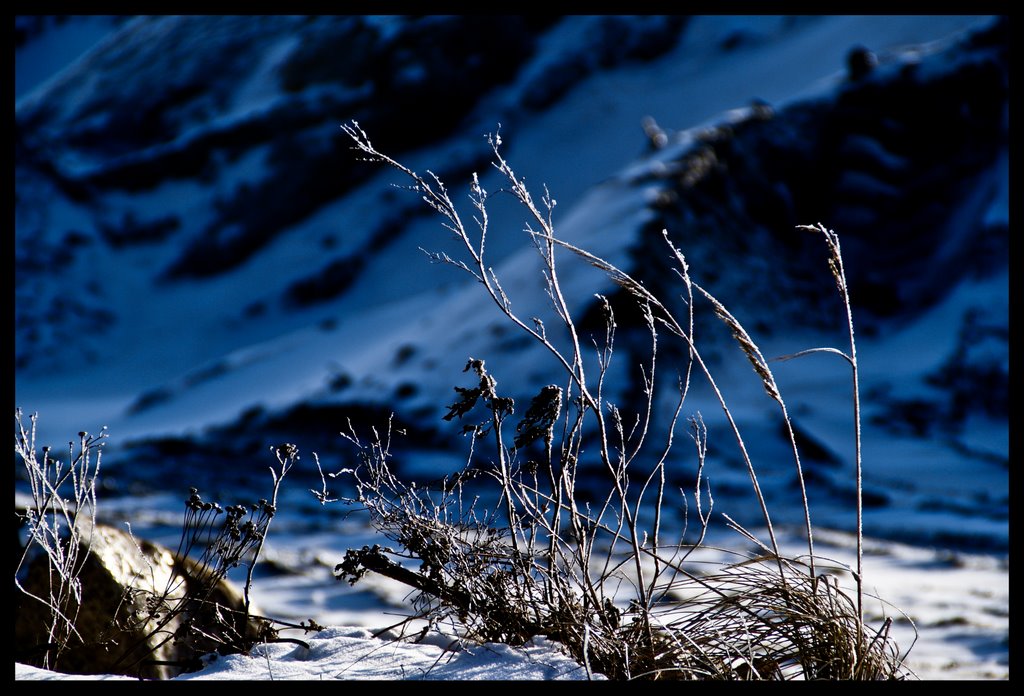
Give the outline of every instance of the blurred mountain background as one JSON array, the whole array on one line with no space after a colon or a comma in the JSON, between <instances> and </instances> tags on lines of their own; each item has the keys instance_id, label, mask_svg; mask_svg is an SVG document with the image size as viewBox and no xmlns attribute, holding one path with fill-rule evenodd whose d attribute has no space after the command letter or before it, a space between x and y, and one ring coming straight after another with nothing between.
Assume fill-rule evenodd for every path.
<instances>
[{"instance_id":1,"label":"blurred mountain background","mask_svg":"<svg viewBox=\"0 0 1024 696\"><path fill-rule=\"evenodd\" d=\"M458 254L455 242L399 175L358 159L340 125L357 120L378 148L420 172L433 170L463 202L473 171L493 195L488 250L507 291L525 316L549 316L535 254L523 230L526 214L501 189L485 134L500 132L503 155L539 198L545 184L557 202L554 224L566 240L598 253L672 299L682 295L661 230L685 254L693 277L725 303L769 356L824 344L844 348L844 320L821 239L795 227L820 222L840 234L854 305L864 395L867 531L881 537L999 552L1008 550L1009 396L1009 30L1007 18L956 16L485 16L251 16L15 17L15 404L40 415L40 440L57 445L81 430L110 429L103 480L109 497L244 486L265 475L270 445L288 440L333 468L347 461L339 430L394 420L408 434L397 446L407 473L437 478L465 463L458 425L442 421L470 357L485 358L502 391L522 402L559 376L557 365L509 326L465 274L431 263L420 249ZM816 356L778 365L777 375L802 438L820 522L850 529L852 428L848 369L836 359ZM700 331L775 496L800 512L777 417L742 355L712 316ZM567 259L564 276L581 329L600 333L598 293L609 296L619 321L616 363L606 394L627 408L638 400L638 364L647 349L642 318L602 274ZM750 485L736 456L717 450L713 489L723 508L743 520ZM664 339L658 355L669 398L686 350ZM730 438L709 416L717 407L698 389L686 410L706 415L714 444ZM678 485L692 485L692 453L679 448Z\"/></svg>"}]
</instances>

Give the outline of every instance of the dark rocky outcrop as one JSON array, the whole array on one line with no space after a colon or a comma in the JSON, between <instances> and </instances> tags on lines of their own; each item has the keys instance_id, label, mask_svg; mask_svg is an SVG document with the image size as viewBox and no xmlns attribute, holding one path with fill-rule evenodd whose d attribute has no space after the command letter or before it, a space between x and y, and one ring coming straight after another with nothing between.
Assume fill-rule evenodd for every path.
<instances>
[{"instance_id":1,"label":"dark rocky outcrop","mask_svg":"<svg viewBox=\"0 0 1024 696\"><path fill-rule=\"evenodd\" d=\"M1007 259L1009 232L1004 223L987 221L995 184L991 176L1008 147L1009 46L1007 21L1003 20L929 56L892 58L868 70L859 69L833 91L774 110L764 103L754 104L742 118L698 131L685 131L670 137L648 125L661 147L684 146L657 174L661 190L654 203L655 217L632 250L632 269L651 288L676 282L660 230L667 229L702 283L733 309L744 324L770 334L772 321L789 326L834 326L837 307L823 241L794 227L821 222L841 235L845 265L861 329L868 330L882 320L911 318L943 298L961 278L987 273ZM744 308L745 297L759 300Z\"/></svg>"}]
</instances>

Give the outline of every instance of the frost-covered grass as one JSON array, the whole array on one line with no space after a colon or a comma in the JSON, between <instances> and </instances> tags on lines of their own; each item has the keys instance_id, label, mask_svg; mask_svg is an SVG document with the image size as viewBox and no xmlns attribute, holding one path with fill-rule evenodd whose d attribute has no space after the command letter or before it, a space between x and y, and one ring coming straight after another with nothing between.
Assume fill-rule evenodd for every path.
<instances>
[{"instance_id":1,"label":"frost-covered grass","mask_svg":"<svg viewBox=\"0 0 1024 696\"><path fill-rule=\"evenodd\" d=\"M851 369L857 550L852 595L817 572L810 507L797 442L782 394L760 349L726 307L691 278L688 262L664 232L686 305L684 314L607 261L558 237L553 222L554 198L545 190L539 204L500 152L500 135L489 137L496 167L528 217L527 237L541 258L541 276L552 308L544 316L523 317L485 256L489 230L489 197L474 174L470 188L474 227L469 228L437 175L421 176L376 149L356 122L343 127L361 156L398 169L462 244L460 254L434 253L432 259L466 272L480 284L506 322L540 345L562 372L562 386L544 385L510 430L516 400L501 394L484 361L470 357L464 369L478 386L455 387L458 396L443 419L463 421L470 449L465 468L425 487L403 482L392 469L392 425L373 427L364 442L351 424L341 434L359 449L356 467L325 475L315 454L323 489L310 491L323 505L333 501L328 478L351 478L355 492L340 499L369 513L372 525L395 546L368 545L347 551L334 574L354 584L372 571L415 589L412 614L397 622L401 639L413 630L449 628L456 642L474 645L498 642L518 646L543 636L558 640L587 672L617 679L888 679L905 677L901 653L890 637L890 617L875 629L865 626L863 607L860 399L852 314L838 236L820 225L806 229L823 236L849 330L849 351L814 347L781 359L794 360L815 352L843 357ZM782 555L756 465L696 337L694 316L698 299L724 322L786 424L804 510L807 553ZM704 471L709 435L699 411L687 416L695 480L692 492L676 491L667 481L666 463L680 458L673 452L692 379L706 382L715 394L745 465L767 534L764 542L727 515L723 518L747 548L708 568L700 558L713 517L713 489ZM604 330L588 348L559 281L560 257L581 257L624 289L642 316L650 344L648 357L627 369L639 370L643 392L621 411L604 389L615 354L617 322L611 303L602 296ZM275 448L282 470L273 473L274 495L257 503L261 522L240 522L252 508L229 505L222 532L212 534L221 506L201 500L193 487L177 554L187 558L201 537L207 548L196 548L198 574L220 580L232 566L247 562L244 619L248 621L253 570L276 510L280 483L299 456L293 444ZM659 340L681 341L683 362L673 365L677 398L674 410L662 413ZM187 588L183 605L156 595L145 603L161 632L176 615L192 617L208 592L203 582L198 598ZM261 629L257 636L222 634L219 619L195 631L228 653L251 652L254 642L275 642L282 639ZM83 640L56 605L51 613L70 628L50 644L71 652ZM667 506L686 511L682 533L662 526ZM112 651L135 650L116 635L107 639ZM60 653L45 649L43 666L58 667ZM19 452L33 446L21 428L18 435ZM40 544L30 516L28 548ZM126 664L128 674L140 674L135 657ZM490 484L494 492L478 491L476 478ZM31 471L35 449L21 456ZM80 547L74 525L67 546ZM43 545L51 559L62 546ZM696 532L686 537L691 518Z\"/></svg>"}]
</instances>

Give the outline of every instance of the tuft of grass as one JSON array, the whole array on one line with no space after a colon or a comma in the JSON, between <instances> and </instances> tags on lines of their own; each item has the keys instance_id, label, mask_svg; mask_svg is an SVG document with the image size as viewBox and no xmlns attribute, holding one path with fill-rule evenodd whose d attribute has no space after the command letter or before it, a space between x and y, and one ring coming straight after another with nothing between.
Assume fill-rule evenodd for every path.
<instances>
[{"instance_id":1,"label":"tuft of grass","mask_svg":"<svg viewBox=\"0 0 1024 696\"><path fill-rule=\"evenodd\" d=\"M23 544L15 565L14 586L28 601L44 605L49 619L39 657L40 666L53 668L71 641L81 639L76 627L83 591L80 575L89 555L89 546L77 542L90 539L96 524L96 483L100 468L103 442L107 436L105 429L97 436L80 431L77 455L74 441L68 442L68 459L66 463L52 454L49 446L43 447L40 454L36 446L36 429L38 414L32 414L26 427L21 409L16 409L15 453L20 458L30 487L31 503L23 512L15 512L20 524L27 529L27 542ZM44 556L48 591L44 596L25 589L19 577L37 550Z\"/></svg>"},{"instance_id":2,"label":"tuft of grass","mask_svg":"<svg viewBox=\"0 0 1024 696\"><path fill-rule=\"evenodd\" d=\"M474 224L467 227L443 182L429 170L424 177L376 149L356 122L342 126L360 157L399 170L461 244L462 258L433 253L430 257L470 275L511 325L541 345L561 370L564 382L541 387L525 410L502 392L483 360L470 357L464 371L473 374L474 384L455 387L457 397L444 419L461 421L470 446L465 467L430 487L402 481L392 471L390 426L363 441L351 426L342 435L357 448L358 465L329 476L349 476L357 491L345 503L367 510L376 529L391 543L348 550L335 575L353 584L372 571L410 586L416 611L399 626L450 629L465 640L520 643L540 634L558 640L588 671L617 679L870 679L906 677L901 655L888 635L888 623L870 631L863 619L859 403L852 313L837 235L820 225L810 228L824 236L849 327L850 351L817 347L782 359L825 350L843 356L853 368L858 546L854 596L817 571L810 506L796 439L781 390L755 341L723 304L692 279L687 261L665 230L666 254L674 260L686 307L683 317L630 274L555 235L552 196L545 190L539 204L500 153L501 135L488 136L496 169L529 218L525 230L541 261L541 274L553 317L520 317L486 256L488 195L475 174L468 189ZM728 328L785 421L803 501L808 552L795 559L781 554L758 473L739 428L694 335L694 314L703 300ZM667 485L666 466L681 466L676 437L692 379L703 378L712 389L733 434L763 518L768 540L763 542L728 517L723 519L755 553L731 552L731 560L697 563L713 518L714 502L706 474L707 432L699 412L689 418L696 482L693 491L674 491ZM651 346L639 369L644 391L634 412L626 413L605 398L605 382L615 355L616 318L606 299L604 339L585 347L559 280L559 261L567 253L601 270L635 301ZM683 342L688 360L678 367L671 409L665 410L658 347L664 337ZM694 515L698 541L684 544L685 533L669 537L661 518L669 507ZM583 470L603 472L604 495L581 492Z\"/></svg>"},{"instance_id":3,"label":"tuft of grass","mask_svg":"<svg viewBox=\"0 0 1024 696\"><path fill-rule=\"evenodd\" d=\"M28 427L17 409L15 447L29 484L31 503L23 510L16 510L20 539L25 539L15 566L16 634L26 643L17 647L18 660L48 669L76 673L116 673L145 678L162 678L201 668L200 657L207 653L247 653L258 643L281 640L275 626L314 630L315 621L306 626L295 626L253 614L250 601L253 570L274 517L281 483L300 456L291 443L272 448L279 466L271 469L272 495L253 504L222 505L204 500L194 487L186 501L179 547L172 553L97 524L96 494L105 429L99 435L79 434L78 450L69 442L69 465L51 454L47 446L38 453L35 441L37 414L32 414ZM228 573L242 564L248 568L244 589L237 594L227 582ZM105 559L91 557L97 543ZM38 617L45 617L46 627L34 625ZM114 586L119 596L106 596Z\"/></svg>"},{"instance_id":4,"label":"tuft of grass","mask_svg":"<svg viewBox=\"0 0 1024 696\"><path fill-rule=\"evenodd\" d=\"M201 668L200 656L209 653L247 653L257 644L276 640L278 636L272 621L251 612L250 592L253 571L277 508L277 498L281 482L299 456L294 445L286 444L273 449L281 470L270 469L273 481L273 497L248 504L223 505L214 501L204 501L196 488L191 488L185 504L181 536L175 553L175 571L162 588L129 589L126 598L134 611L127 615L119 614L116 620L123 632L136 634L142 626L143 640L118 646L122 653L111 668L136 675L144 668L154 664L154 656L168 644L175 659L159 661L172 669L171 674ZM228 592L227 577L229 572L241 565L247 566L246 582L240 598Z\"/></svg>"}]
</instances>

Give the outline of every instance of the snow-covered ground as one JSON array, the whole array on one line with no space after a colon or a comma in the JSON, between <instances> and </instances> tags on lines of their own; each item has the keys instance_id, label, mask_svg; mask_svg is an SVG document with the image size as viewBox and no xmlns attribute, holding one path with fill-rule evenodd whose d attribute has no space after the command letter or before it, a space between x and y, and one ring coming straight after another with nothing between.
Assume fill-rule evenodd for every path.
<instances>
[{"instance_id":1,"label":"snow-covered ground","mask_svg":"<svg viewBox=\"0 0 1024 696\"><path fill-rule=\"evenodd\" d=\"M304 556L308 568L318 554L325 562L301 575L261 578L254 583L254 601L265 614L286 620L305 621L311 616L329 628L317 633L286 631L281 635L302 639L310 649L289 642L258 646L251 654L212 658L202 671L178 676L175 681L228 679L275 680L373 679L514 680L588 679L587 671L571 659L558 644L539 637L520 647L490 644L468 647L441 634L431 634L417 643L392 640L396 634L380 631L404 616L401 606L407 589L369 578L354 589L332 578L329 564L343 553L338 539L289 538L279 534L268 550L270 558ZM892 635L900 649L909 652L904 666L923 680L1008 679L1009 581L1007 564L989 556L948 552L868 539L864 566L868 593L882 599L865 601L866 620L877 627L884 617L893 617ZM819 533L819 553L852 566L854 559L853 539L843 533ZM122 676L80 676L60 674L16 664L15 679L129 679ZM787 549L799 553L798 540L789 541Z\"/></svg>"},{"instance_id":2,"label":"snow-covered ground","mask_svg":"<svg viewBox=\"0 0 1024 696\"><path fill-rule=\"evenodd\" d=\"M175 245L89 249L78 265L73 297L91 303L88 280L101 286L94 299L118 318L102 332L74 324L43 367L16 371L16 406L40 414L40 442L65 442L72 433L108 426L111 493L100 503L106 519L173 546L183 490L131 489L131 463L116 462L119 444L163 436L201 437L211 427L232 423L248 408L270 414L303 403L386 403L407 384L418 388L401 403L406 413L442 408L468 357L483 349L497 376L525 376L523 388L553 379L537 349L502 350L501 321L476 288L451 268L430 266L419 248L450 250L435 218L416 217L398 238L374 253L349 289L331 302L293 311L273 304L298 269L320 267L328 248L365 248L372 229L353 224L403 202L388 185L398 178L384 171L311 214L233 272L197 281L154 282ZM989 17L915 15L877 17L694 17L674 49L653 62L594 71L553 107L503 126L504 156L532 187L545 183L558 202L558 233L609 259L621 258L651 214L645 176L658 167L655 159L641 157L640 125L648 115L673 131L714 124L758 98L776 108L828 92L841 82L848 49L861 43L889 60L909 49L921 56L966 30L987 25ZM866 488L886 501L866 513L865 583L883 602L865 606L871 622L893 615L896 641L909 652L907 667L924 679L1004 679L1009 677L1009 621L1008 424L978 415L965 435L947 442L891 430L885 400L867 400L863 423ZM347 549L369 542L370 530L339 520L337 511L309 504L303 480L295 482L267 543L266 555L290 572L257 577L253 598L264 614L285 620L313 619L330 629L303 637L310 650L287 643L262 646L251 655L218 658L201 671L177 679L585 679L588 675L546 639L521 648L492 645L452 652L441 635L416 646L373 638L370 630L394 623L403 609L404 589L371 577L351 588L330 573ZM963 280L931 308L881 336L859 335L862 390L890 390L903 401L932 393L926 381L957 351L959 318L980 305L997 321L1008 316L1008 276L998 273ZM267 166L263 148L221 165L226 174L215 183L180 178L138 193L108 192L92 208L58 196L47 211L50 236L120 218L121 212L176 211L185 230L202 230L213 214L205 198L212 186L226 197L242 180L258 181ZM792 412L818 443L848 464L851 446L849 375L832 356L814 356L772 366ZM16 53L16 112L28 111L98 57L87 48L110 37L105 20L69 21ZM559 24L541 37L536 60L509 86L490 95L472 112L464 128L474 137L494 130L520 88L593 30L582 17ZM525 316L546 312L546 301L536 290L536 254L520 234L493 235L488 248L505 287ZM853 567L848 468L822 472L834 488L814 509L819 553ZM737 413L755 433L765 428L759 383L742 360L721 368ZM222 121L243 120L280 99L269 62L239 89ZM437 168L441 157L472 159L472 146L455 136L400 157L417 171ZM799 331L765 338L764 354L781 355L824 343L842 346L842 335ZM1008 221L1008 159L978 203L989 219ZM605 291L591 268L564 266L564 285L574 298ZM496 197L491 222L494 230L521 229L521 211ZM17 298L33 302L61 291L50 275L31 277ZM418 468L459 466L460 452L423 452ZM783 546L800 552L793 516L783 513ZM16 664L15 679L75 679ZM279 56L293 49L294 36L280 36L265 56ZM712 483L742 482L746 473L726 470L712 474ZM68 172L106 165L67 158ZM480 176L483 187L495 192L501 185L493 172ZM241 309L259 303L267 314L250 321ZM217 123L181 133L174 147ZM267 460L251 463L253 476L266 476ZM765 438L762 459L778 453ZM47 62L64 55L65 73ZM462 196L464 181L447 184Z\"/></svg>"},{"instance_id":3,"label":"snow-covered ground","mask_svg":"<svg viewBox=\"0 0 1024 696\"><path fill-rule=\"evenodd\" d=\"M543 637L534 639L527 645L515 648L502 644L490 644L455 651L449 648L452 641L439 637L414 644L375 637L369 629L354 627L334 627L304 638L309 648L285 642L258 647L248 656L215 657L202 671L180 676L174 681L197 680L538 680L579 679L587 678L584 669ZM128 680L128 677L113 675L89 676L64 675L24 665L16 665L15 679L53 680L102 679Z\"/></svg>"}]
</instances>

